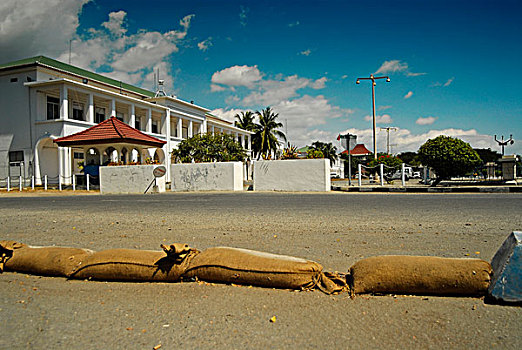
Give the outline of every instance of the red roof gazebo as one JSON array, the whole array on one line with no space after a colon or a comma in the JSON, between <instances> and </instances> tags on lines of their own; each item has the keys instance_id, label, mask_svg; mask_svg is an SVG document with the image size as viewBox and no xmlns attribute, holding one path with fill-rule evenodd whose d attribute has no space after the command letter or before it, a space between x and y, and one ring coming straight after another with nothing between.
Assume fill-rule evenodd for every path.
<instances>
[{"instance_id":1,"label":"red roof gazebo","mask_svg":"<svg viewBox=\"0 0 522 350\"><path fill-rule=\"evenodd\" d=\"M359 157L371 155L373 153L367 149L364 144L358 144L350 151L350 155L355 157L359 156ZM344 150L346 151L340 152L343 154L348 154L348 150Z\"/></svg>"}]
</instances>

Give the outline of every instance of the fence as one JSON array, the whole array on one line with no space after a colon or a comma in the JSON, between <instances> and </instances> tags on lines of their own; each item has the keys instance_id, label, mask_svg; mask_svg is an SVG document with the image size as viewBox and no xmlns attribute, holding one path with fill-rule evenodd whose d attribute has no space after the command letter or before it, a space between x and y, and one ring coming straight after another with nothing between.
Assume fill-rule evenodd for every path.
<instances>
[{"instance_id":1,"label":"fence","mask_svg":"<svg viewBox=\"0 0 522 350\"><path fill-rule=\"evenodd\" d=\"M45 190L56 189L60 191L65 190L70 190L74 191L79 190L99 190L99 176L95 176L87 174L85 175L78 175L74 174L68 177L63 176L49 177L48 175L44 175L41 179L41 185L35 185L35 176L27 177L21 176L11 177L9 176L0 180L0 190L5 188L9 192L15 190L17 190L21 192L25 190L35 190L36 187Z\"/></svg>"},{"instance_id":2,"label":"fence","mask_svg":"<svg viewBox=\"0 0 522 350\"><path fill-rule=\"evenodd\" d=\"M411 168L411 166L403 162L399 167L391 167L381 163L375 166L371 167L366 166L358 163L358 171L357 176L358 182L358 186L362 186L362 173L364 168L368 172L372 173L374 172L379 174L379 185L384 186L386 181L387 183L396 178L398 174L400 177L402 186L406 186L406 182L409 178L413 174L407 175L406 168ZM428 174L425 170L423 178L425 183L429 182L428 181ZM372 179L372 175L370 175L370 182L374 181L374 182L378 181L376 179Z\"/></svg>"}]
</instances>

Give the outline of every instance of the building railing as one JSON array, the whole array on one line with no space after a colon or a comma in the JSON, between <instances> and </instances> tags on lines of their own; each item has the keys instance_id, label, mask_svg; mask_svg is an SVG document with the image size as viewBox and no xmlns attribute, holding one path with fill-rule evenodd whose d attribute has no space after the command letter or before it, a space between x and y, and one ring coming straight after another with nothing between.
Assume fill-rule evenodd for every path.
<instances>
[{"instance_id":1,"label":"building railing","mask_svg":"<svg viewBox=\"0 0 522 350\"><path fill-rule=\"evenodd\" d=\"M43 189L44 191L51 190L73 190L71 191L82 190L90 191L93 190L99 190L99 176L89 175L91 174L81 175L74 174L71 176L53 176L44 175L41 179L42 185L35 185L35 176L28 177L18 176L13 177L9 176L5 178L0 178L0 190L5 190L8 192L13 191L17 191L21 192L25 190L30 190Z\"/></svg>"}]
</instances>

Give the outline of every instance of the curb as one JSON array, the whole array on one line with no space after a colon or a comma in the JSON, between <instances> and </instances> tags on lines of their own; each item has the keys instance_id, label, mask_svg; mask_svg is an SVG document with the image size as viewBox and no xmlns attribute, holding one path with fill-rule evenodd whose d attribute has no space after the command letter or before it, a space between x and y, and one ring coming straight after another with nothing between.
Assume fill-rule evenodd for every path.
<instances>
[{"instance_id":1,"label":"curb","mask_svg":"<svg viewBox=\"0 0 522 350\"><path fill-rule=\"evenodd\" d=\"M357 187L350 187L332 186L332 191L351 192L363 192L396 193L522 193L522 187L516 186L488 187L462 186L450 187L418 187L414 186L408 187Z\"/></svg>"}]
</instances>

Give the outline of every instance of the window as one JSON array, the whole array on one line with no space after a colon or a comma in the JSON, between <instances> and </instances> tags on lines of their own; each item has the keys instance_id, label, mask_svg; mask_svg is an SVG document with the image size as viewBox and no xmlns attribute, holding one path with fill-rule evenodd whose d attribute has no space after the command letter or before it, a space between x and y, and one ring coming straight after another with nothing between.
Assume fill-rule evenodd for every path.
<instances>
[{"instance_id":1,"label":"window","mask_svg":"<svg viewBox=\"0 0 522 350\"><path fill-rule=\"evenodd\" d=\"M152 126L151 131L152 133L156 133L157 135L158 131L158 122L156 121L152 121Z\"/></svg>"},{"instance_id":2,"label":"window","mask_svg":"<svg viewBox=\"0 0 522 350\"><path fill-rule=\"evenodd\" d=\"M60 117L60 106L59 99L54 97L48 96L47 97L47 120L59 119Z\"/></svg>"},{"instance_id":3,"label":"window","mask_svg":"<svg viewBox=\"0 0 522 350\"><path fill-rule=\"evenodd\" d=\"M141 117L136 116L135 121L135 128L139 130L141 130Z\"/></svg>"},{"instance_id":4,"label":"window","mask_svg":"<svg viewBox=\"0 0 522 350\"><path fill-rule=\"evenodd\" d=\"M18 81L18 78L11 78L10 81L12 83L14 83Z\"/></svg>"},{"instance_id":5,"label":"window","mask_svg":"<svg viewBox=\"0 0 522 350\"><path fill-rule=\"evenodd\" d=\"M83 160L84 158L84 154L79 152L74 152L74 159L76 159Z\"/></svg>"},{"instance_id":6,"label":"window","mask_svg":"<svg viewBox=\"0 0 522 350\"><path fill-rule=\"evenodd\" d=\"M23 162L24 160L24 155L23 151L10 151L9 154L9 162L11 163L16 163ZM14 164L10 164L12 165Z\"/></svg>"},{"instance_id":7,"label":"window","mask_svg":"<svg viewBox=\"0 0 522 350\"><path fill-rule=\"evenodd\" d=\"M84 120L84 105L78 102L73 102L72 118L75 120Z\"/></svg>"},{"instance_id":8,"label":"window","mask_svg":"<svg viewBox=\"0 0 522 350\"><path fill-rule=\"evenodd\" d=\"M95 118L94 122L96 123L100 123L105 120L105 108L100 107L96 107L95 110Z\"/></svg>"}]
</instances>

